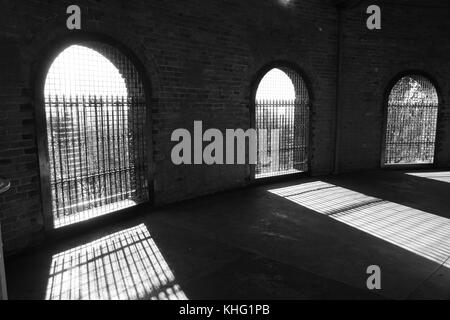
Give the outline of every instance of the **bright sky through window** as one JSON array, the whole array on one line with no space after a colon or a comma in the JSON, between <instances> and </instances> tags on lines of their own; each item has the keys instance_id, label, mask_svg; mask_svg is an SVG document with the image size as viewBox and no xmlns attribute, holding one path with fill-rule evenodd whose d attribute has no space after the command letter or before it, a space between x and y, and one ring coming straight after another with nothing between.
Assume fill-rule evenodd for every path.
<instances>
[{"instance_id":1,"label":"bright sky through window","mask_svg":"<svg viewBox=\"0 0 450 320\"><path fill-rule=\"evenodd\" d=\"M261 81L258 87L256 95L256 101L267 100L286 100L291 101L295 100L296 95L294 86L291 80L286 73L279 69L275 68L266 73L266 74Z\"/></svg>"},{"instance_id":2,"label":"bright sky through window","mask_svg":"<svg viewBox=\"0 0 450 320\"><path fill-rule=\"evenodd\" d=\"M44 92L46 96L50 95L83 96L93 95L100 96L112 96L127 97L127 91L125 82L118 69L105 57L93 49L78 45L72 45L59 54L51 66L46 79Z\"/></svg>"}]
</instances>

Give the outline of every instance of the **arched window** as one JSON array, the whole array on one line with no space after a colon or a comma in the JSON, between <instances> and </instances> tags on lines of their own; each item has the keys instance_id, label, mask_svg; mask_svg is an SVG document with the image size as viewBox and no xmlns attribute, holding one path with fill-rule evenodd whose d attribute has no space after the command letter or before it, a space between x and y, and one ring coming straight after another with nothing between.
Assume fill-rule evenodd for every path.
<instances>
[{"instance_id":1,"label":"arched window","mask_svg":"<svg viewBox=\"0 0 450 320\"><path fill-rule=\"evenodd\" d=\"M257 164L255 170L255 179L304 172L308 170L309 117L309 95L305 82L299 74L288 68L281 67L269 70L261 80L256 91L255 102L255 124L258 134L258 143Z\"/></svg>"},{"instance_id":2,"label":"arched window","mask_svg":"<svg viewBox=\"0 0 450 320\"><path fill-rule=\"evenodd\" d=\"M134 65L118 50L108 45L90 41L89 45L71 45L61 52L53 62L46 76L44 92L46 127L48 144L49 176L51 191L51 209L53 217L53 223L56 228L122 209L148 200L147 172L145 148L146 104L142 82Z\"/></svg>"},{"instance_id":3,"label":"arched window","mask_svg":"<svg viewBox=\"0 0 450 320\"><path fill-rule=\"evenodd\" d=\"M434 162L434 158L436 134L438 110L438 96L437 91L433 84L425 76L414 74L404 76L394 84L390 92L387 103L387 108L385 136L384 165L431 164Z\"/></svg>"}]
</instances>

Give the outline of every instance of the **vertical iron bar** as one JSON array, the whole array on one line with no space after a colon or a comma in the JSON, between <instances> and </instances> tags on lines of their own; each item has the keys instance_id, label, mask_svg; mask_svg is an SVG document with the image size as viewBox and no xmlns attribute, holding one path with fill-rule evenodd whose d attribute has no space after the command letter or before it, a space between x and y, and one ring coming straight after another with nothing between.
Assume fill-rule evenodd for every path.
<instances>
[{"instance_id":1,"label":"vertical iron bar","mask_svg":"<svg viewBox=\"0 0 450 320\"><path fill-rule=\"evenodd\" d=\"M112 153L111 155L110 136L110 120L109 111L110 105L109 107L110 102L108 96L105 96L105 100L106 100L105 104L106 108L106 121L107 125L106 126L107 146L107 150L108 158L107 156L108 162L108 170L107 168L108 176L109 196L111 197L111 201L114 202L113 198L114 194L114 193L112 189L112 180L111 173L112 175L111 166L111 159Z\"/></svg>"},{"instance_id":2,"label":"vertical iron bar","mask_svg":"<svg viewBox=\"0 0 450 320\"><path fill-rule=\"evenodd\" d=\"M96 156L97 170L96 175L98 182L98 197L97 201L99 205L97 206L102 206L103 201L102 192L103 194L101 183L101 178L100 171L101 173L100 164L100 160L99 133L99 129L98 108L98 104L97 97L98 96L94 95L94 102L95 116L95 120L96 126L95 124L96 142Z\"/></svg>"},{"instance_id":3,"label":"vertical iron bar","mask_svg":"<svg viewBox=\"0 0 450 320\"><path fill-rule=\"evenodd\" d=\"M56 208L52 209L57 211L52 211L57 214L56 215L58 218L59 214L60 207L59 194L59 188L57 176L56 160L55 141L54 134L55 136L55 130L53 126L53 108L55 108L51 105L53 104L52 97L50 94L48 97L48 101L50 117L50 126L49 143L51 146L51 151L52 157L50 157L50 158L53 163L53 172L55 192L54 197L55 195L55 200L54 198ZM58 108L58 105L56 101L56 108Z\"/></svg>"},{"instance_id":4,"label":"vertical iron bar","mask_svg":"<svg viewBox=\"0 0 450 320\"><path fill-rule=\"evenodd\" d=\"M125 187L125 191L124 195L125 199L127 199L129 195L127 194L129 193L128 186L128 168L126 159L127 155L127 149L125 135L125 127L126 123L125 118L125 100L123 96L121 98L122 101L121 105L122 117L121 121L122 127L122 134L121 132L122 137L123 151L124 149L123 155L124 183Z\"/></svg>"},{"instance_id":5,"label":"vertical iron bar","mask_svg":"<svg viewBox=\"0 0 450 320\"><path fill-rule=\"evenodd\" d=\"M118 170L119 176L120 193L119 197L122 201L123 199L123 183L122 174L121 155L121 150L120 146L121 142L120 137L120 123L121 125L120 112L121 108L120 107L120 101L118 96L116 96L117 102L118 111L117 122L117 136L118 142L117 140L118 152L118 164L119 172Z\"/></svg>"},{"instance_id":6,"label":"vertical iron bar","mask_svg":"<svg viewBox=\"0 0 450 320\"><path fill-rule=\"evenodd\" d=\"M61 119L59 110L60 106L58 96L55 96L56 103L57 109L56 107L57 112L58 126L57 130L58 140L58 152L60 164L59 166L60 170L60 174L59 181L61 186L62 204L62 215L65 215L65 205L66 207L65 200L64 186L63 169L63 163L61 151Z\"/></svg>"},{"instance_id":7,"label":"vertical iron bar","mask_svg":"<svg viewBox=\"0 0 450 320\"><path fill-rule=\"evenodd\" d=\"M91 180L90 175L91 175L89 163L88 158L89 149L88 138L88 127L87 112L90 108L89 104L86 104L86 100L84 94L82 97L83 112L84 126L83 124L84 132L84 146L83 150L85 157L85 162L86 174L85 178L87 186L87 190L88 196L87 195L88 207L89 210L92 206L91 205L91 186L90 188Z\"/></svg>"},{"instance_id":8,"label":"vertical iron bar","mask_svg":"<svg viewBox=\"0 0 450 320\"><path fill-rule=\"evenodd\" d=\"M71 156L71 160L73 163L73 179L75 187L75 193L74 202L71 206L78 205L80 202L78 188L78 182L77 167L76 160L77 162L75 149L78 144L76 140L75 141L76 128L74 122L75 120L73 115L74 111L74 101L72 100L72 96L69 96L69 106L71 118L70 120L72 139L72 146L71 150L72 154ZM77 211L77 207L76 207L72 207Z\"/></svg>"},{"instance_id":9,"label":"vertical iron bar","mask_svg":"<svg viewBox=\"0 0 450 320\"><path fill-rule=\"evenodd\" d=\"M81 127L80 106L80 101L78 95L76 95L76 107L77 111L78 133L78 157L80 173L79 176L79 180L81 192L79 202L83 202L82 209L83 211L85 208L86 197L85 196L85 191L83 187L84 178L86 174L84 171L84 167L82 163L82 134Z\"/></svg>"},{"instance_id":10,"label":"vertical iron bar","mask_svg":"<svg viewBox=\"0 0 450 320\"><path fill-rule=\"evenodd\" d=\"M103 188L104 186L103 192L105 200L105 205L110 203L109 202L108 198L109 194L107 189L106 174L106 161L105 157L107 156L105 150L105 141L104 118L103 120L104 106L103 98L104 97L100 96L100 110L101 134L101 146L102 158L101 156L102 162L102 170L98 173L101 175L101 179L103 182Z\"/></svg>"},{"instance_id":11,"label":"vertical iron bar","mask_svg":"<svg viewBox=\"0 0 450 320\"><path fill-rule=\"evenodd\" d=\"M112 104L112 112L111 127L113 143L113 158L114 174L115 196L115 202L119 202L119 195L118 180L117 157L118 155L116 153L118 142L116 143L115 119L117 116L117 100L115 97L111 96Z\"/></svg>"}]
</instances>

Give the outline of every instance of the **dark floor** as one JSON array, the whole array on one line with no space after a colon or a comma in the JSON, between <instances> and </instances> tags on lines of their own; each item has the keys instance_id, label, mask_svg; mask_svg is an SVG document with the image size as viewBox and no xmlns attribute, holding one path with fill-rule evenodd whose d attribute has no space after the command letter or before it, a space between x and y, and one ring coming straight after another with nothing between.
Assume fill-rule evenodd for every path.
<instances>
[{"instance_id":1,"label":"dark floor","mask_svg":"<svg viewBox=\"0 0 450 320\"><path fill-rule=\"evenodd\" d=\"M385 298L404 299L427 298L450 299L450 171L416 171L415 175L397 171L378 171L321 178L312 178L234 191L198 199L162 208L72 239L49 245L32 253L10 259L6 267L10 299L146 298L231 299L370 299ZM378 265L381 269L381 290L370 291L366 285L368 265Z\"/></svg>"}]
</instances>

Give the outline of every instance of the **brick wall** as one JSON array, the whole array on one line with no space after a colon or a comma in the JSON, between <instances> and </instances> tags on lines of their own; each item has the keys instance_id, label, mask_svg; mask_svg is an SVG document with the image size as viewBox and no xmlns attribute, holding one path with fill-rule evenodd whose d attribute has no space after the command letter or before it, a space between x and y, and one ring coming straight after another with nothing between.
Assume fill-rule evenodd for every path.
<instances>
[{"instance_id":1,"label":"brick wall","mask_svg":"<svg viewBox=\"0 0 450 320\"><path fill-rule=\"evenodd\" d=\"M312 90L313 114L311 126L313 133L311 166L313 175L328 174L333 170L337 46L336 9L329 4L337 1L293 0L286 6L282 0L198 0L192 1L164 0L94 1L80 0L76 3L82 8L82 30L112 37L137 55L151 81L153 150L154 196L158 205L248 184L249 167L245 166L174 166L170 159L171 148L170 135L175 128L192 128L193 120L203 120L204 128L249 128L251 85L259 69L273 61L283 60L296 64L308 78ZM383 97L388 83L397 73L409 69L420 69L433 76L439 85L443 101L439 125L436 163L441 166L450 166L450 112L448 106L450 91L448 54L450 50L448 10L444 1L432 0L417 8L418 0L398 1L363 1L359 5L342 13L343 22L341 103L338 170L345 171L379 168L381 150ZM34 94L37 67L51 44L57 39L73 34L65 28L65 8L74 2L67 1L18 0L0 2L0 174L13 180L11 190L0 197L0 217L6 252L10 254L39 243L44 235L36 129ZM366 9L369 4L379 4L382 9L382 30L370 31L365 28Z\"/></svg>"},{"instance_id":2,"label":"brick wall","mask_svg":"<svg viewBox=\"0 0 450 320\"><path fill-rule=\"evenodd\" d=\"M430 75L439 85L442 100L441 112L439 116L436 158L436 165L450 167L450 112L449 108L450 94L450 66L449 62L450 40L448 36L450 29L450 7L447 1L434 0L430 1L364 1L356 7L343 13L342 70L341 97L342 101L340 123L341 131L339 145L339 170L344 171L352 171L378 168L380 164L382 140L383 98L389 82L400 72L415 69L420 70ZM371 4L380 5L382 17L382 29L371 31L365 27L366 9Z\"/></svg>"},{"instance_id":3,"label":"brick wall","mask_svg":"<svg viewBox=\"0 0 450 320\"><path fill-rule=\"evenodd\" d=\"M274 60L286 60L299 66L307 76L312 88L313 104L313 151L312 174L326 174L332 170L334 140L333 136L336 56L336 17L334 8L321 1L292 0L287 6L281 0L203 0L187 1L169 0L133 1L94 1L80 0L75 3L82 9L82 30L106 35L125 45L138 57L151 81L152 103L153 161L155 200L157 204L170 202L244 185L249 171L247 166L174 166L170 159L171 144L170 137L173 130L181 127L192 128L193 120L203 120L204 127L227 128L249 128L250 84L260 68ZM0 216L6 252L10 254L39 243L44 237L36 129L34 95L36 69L48 48L55 40L73 33L65 28L66 9L73 1L16 0L0 2L0 175L10 177L12 184L11 190L0 197Z\"/></svg>"}]
</instances>

